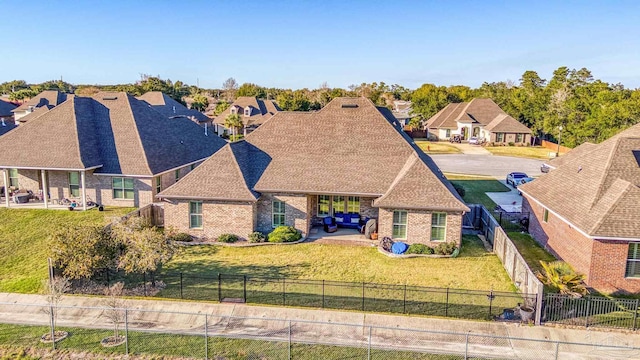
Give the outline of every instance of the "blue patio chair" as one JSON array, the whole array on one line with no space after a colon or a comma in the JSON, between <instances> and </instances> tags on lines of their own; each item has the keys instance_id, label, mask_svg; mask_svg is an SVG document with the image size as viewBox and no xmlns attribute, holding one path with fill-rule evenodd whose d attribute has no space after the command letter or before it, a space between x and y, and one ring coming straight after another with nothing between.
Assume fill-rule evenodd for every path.
<instances>
[{"instance_id":1,"label":"blue patio chair","mask_svg":"<svg viewBox=\"0 0 640 360\"><path fill-rule=\"evenodd\" d=\"M324 230L325 232L330 233L336 232L338 228L334 218L332 217L328 216L323 218L323 222Z\"/></svg>"}]
</instances>

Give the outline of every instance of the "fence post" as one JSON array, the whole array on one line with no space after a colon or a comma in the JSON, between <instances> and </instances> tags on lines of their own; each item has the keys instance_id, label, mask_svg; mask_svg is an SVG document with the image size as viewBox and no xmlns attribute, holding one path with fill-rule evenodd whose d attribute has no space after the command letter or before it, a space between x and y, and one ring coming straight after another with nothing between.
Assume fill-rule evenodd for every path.
<instances>
[{"instance_id":1,"label":"fence post","mask_svg":"<svg viewBox=\"0 0 640 360\"><path fill-rule=\"evenodd\" d=\"M365 311L365 283L363 280L362 287L362 311Z\"/></svg>"},{"instance_id":2,"label":"fence post","mask_svg":"<svg viewBox=\"0 0 640 360\"><path fill-rule=\"evenodd\" d=\"M218 296L219 302L222 302L221 285L221 275L222 274L218 273Z\"/></svg>"},{"instance_id":3,"label":"fence post","mask_svg":"<svg viewBox=\"0 0 640 360\"><path fill-rule=\"evenodd\" d=\"M539 284L536 296L536 313L535 320L534 324L539 326L541 323L543 307L544 292L544 288L542 284Z\"/></svg>"},{"instance_id":4,"label":"fence post","mask_svg":"<svg viewBox=\"0 0 640 360\"><path fill-rule=\"evenodd\" d=\"M464 359L467 360L468 358L468 352L469 338L469 334L467 331L465 338L465 352Z\"/></svg>"},{"instance_id":5,"label":"fence post","mask_svg":"<svg viewBox=\"0 0 640 360\"><path fill-rule=\"evenodd\" d=\"M323 278L322 283L322 308L326 307L325 306L325 281Z\"/></svg>"},{"instance_id":6,"label":"fence post","mask_svg":"<svg viewBox=\"0 0 640 360\"><path fill-rule=\"evenodd\" d=\"M292 331L291 320L289 320L288 329L288 359L291 360L292 356L291 357L292 341L291 342L292 335Z\"/></svg>"},{"instance_id":7,"label":"fence post","mask_svg":"<svg viewBox=\"0 0 640 360\"><path fill-rule=\"evenodd\" d=\"M183 274L184 273L180 272L180 298L183 299Z\"/></svg>"},{"instance_id":8,"label":"fence post","mask_svg":"<svg viewBox=\"0 0 640 360\"><path fill-rule=\"evenodd\" d=\"M559 354L559 347L560 343L559 341L557 342L556 343L555 356L555 360L558 360Z\"/></svg>"},{"instance_id":9,"label":"fence post","mask_svg":"<svg viewBox=\"0 0 640 360\"><path fill-rule=\"evenodd\" d=\"M635 331L637 327L637 319L639 303L640 299L636 299L635 307L634 312L633 326L633 330Z\"/></svg>"},{"instance_id":10,"label":"fence post","mask_svg":"<svg viewBox=\"0 0 640 360\"><path fill-rule=\"evenodd\" d=\"M406 313L406 301L407 287L406 282L404 286L403 303L403 313L407 314Z\"/></svg>"},{"instance_id":11,"label":"fence post","mask_svg":"<svg viewBox=\"0 0 640 360\"><path fill-rule=\"evenodd\" d=\"M129 355L129 351L128 332L128 310L126 307L125 309L124 319L125 323L125 354L128 355Z\"/></svg>"},{"instance_id":12,"label":"fence post","mask_svg":"<svg viewBox=\"0 0 640 360\"><path fill-rule=\"evenodd\" d=\"M243 277L243 294L244 302L247 303L247 277L245 274Z\"/></svg>"},{"instance_id":13,"label":"fence post","mask_svg":"<svg viewBox=\"0 0 640 360\"><path fill-rule=\"evenodd\" d=\"M369 326L368 344L368 355L367 359L370 360L371 358L371 352L372 328L373 327Z\"/></svg>"},{"instance_id":14,"label":"fence post","mask_svg":"<svg viewBox=\"0 0 640 360\"><path fill-rule=\"evenodd\" d=\"M499 219L499 226L502 227L502 211L500 211L499 214L500 214Z\"/></svg>"},{"instance_id":15,"label":"fence post","mask_svg":"<svg viewBox=\"0 0 640 360\"><path fill-rule=\"evenodd\" d=\"M589 320L590 304L590 300L587 296L586 316L585 317L585 327L588 327L589 325Z\"/></svg>"},{"instance_id":16,"label":"fence post","mask_svg":"<svg viewBox=\"0 0 640 360\"><path fill-rule=\"evenodd\" d=\"M488 296L489 300L489 319L491 318L492 312L492 302L494 298L493 291L491 288L490 293Z\"/></svg>"},{"instance_id":17,"label":"fence post","mask_svg":"<svg viewBox=\"0 0 640 360\"><path fill-rule=\"evenodd\" d=\"M445 312L445 317L448 317L448 313L449 299L449 289L447 286L446 291L446 295Z\"/></svg>"},{"instance_id":18,"label":"fence post","mask_svg":"<svg viewBox=\"0 0 640 360\"><path fill-rule=\"evenodd\" d=\"M205 314L205 324L204 328L205 344L205 360L209 359L208 358L208 316L209 315Z\"/></svg>"}]
</instances>

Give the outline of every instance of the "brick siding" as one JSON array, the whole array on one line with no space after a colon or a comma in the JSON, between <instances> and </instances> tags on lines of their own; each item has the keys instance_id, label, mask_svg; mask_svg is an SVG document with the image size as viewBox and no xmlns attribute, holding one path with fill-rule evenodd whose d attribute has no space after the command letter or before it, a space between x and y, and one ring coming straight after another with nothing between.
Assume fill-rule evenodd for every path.
<instances>
[{"instance_id":1,"label":"brick siding","mask_svg":"<svg viewBox=\"0 0 640 360\"><path fill-rule=\"evenodd\" d=\"M307 210L311 201L311 195L288 194L271 194L263 193L257 203L257 231L268 233L273 230L272 221L272 203L274 199L285 202L285 225L294 227L298 230L302 232L304 237L309 232L311 221L311 217Z\"/></svg>"},{"instance_id":2,"label":"brick siding","mask_svg":"<svg viewBox=\"0 0 640 360\"><path fill-rule=\"evenodd\" d=\"M401 241L409 244L420 243L433 247L444 242L441 241L430 241L431 233L431 227L432 211L416 210L407 210L407 239ZM448 213L446 222L445 239L449 242L455 242L459 247L461 243L462 214ZM386 209L380 208L379 213L378 228L379 238L386 237L392 237L393 225L393 209Z\"/></svg>"},{"instance_id":3,"label":"brick siding","mask_svg":"<svg viewBox=\"0 0 640 360\"><path fill-rule=\"evenodd\" d=\"M227 233L234 234L245 240L249 234L254 231L255 225L255 219L254 214L256 207L255 203L241 202L203 201L202 210L202 229L190 229L190 200L180 200L165 202L164 207L164 215L165 227L172 227L182 232L186 232L196 237L204 239L215 239L221 235Z\"/></svg>"},{"instance_id":4,"label":"brick siding","mask_svg":"<svg viewBox=\"0 0 640 360\"><path fill-rule=\"evenodd\" d=\"M636 293L640 292L640 278L626 278L625 276L629 245L629 242L595 239L593 242L593 251L591 257L590 279L589 285L599 290L610 293L615 292L623 292Z\"/></svg>"}]
</instances>

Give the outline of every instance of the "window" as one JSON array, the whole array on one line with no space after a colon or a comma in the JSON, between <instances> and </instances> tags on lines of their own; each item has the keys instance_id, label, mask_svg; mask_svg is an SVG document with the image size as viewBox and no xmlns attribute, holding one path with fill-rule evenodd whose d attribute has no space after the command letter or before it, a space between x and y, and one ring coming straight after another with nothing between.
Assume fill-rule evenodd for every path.
<instances>
[{"instance_id":1,"label":"window","mask_svg":"<svg viewBox=\"0 0 640 360\"><path fill-rule=\"evenodd\" d=\"M548 209L545 208L543 211L543 222L547 223L548 221L549 212Z\"/></svg>"},{"instance_id":2,"label":"window","mask_svg":"<svg viewBox=\"0 0 640 360\"><path fill-rule=\"evenodd\" d=\"M406 239L407 231L407 211L397 210L393 212L393 224L392 237L395 239Z\"/></svg>"},{"instance_id":3,"label":"window","mask_svg":"<svg viewBox=\"0 0 640 360\"><path fill-rule=\"evenodd\" d=\"M134 199L134 179L130 178L115 177L112 179L113 199Z\"/></svg>"},{"instance_id":4,"label":"window","mask_svg":"<svg viewBox=\"0 0 640 360\"><path fill-rule=\"evenodd\" d=\"M155 178L155 186L156 194L160 193L162 188L161 183L162 185L162 180L161 176L159 176Z\"/></svg>"},{"instance_id":5,"label":"window","mask_svg":"<svg viewBox=\"0 0 640 360\"><path fill-rule=\"evenodd\" d=\"M69 172L68 176L70 196L73 197L79 197L80 195L80 176L78 172Z\"/></svg>"},{"instance_id":6,"label":"window","mask_svg":"<svg viewBox=\"0 0 640 360\"><path fill-rule=\"evenodd\" d=\"M349 214L350 213L360 213L360 201L359 197L351 196L349 196L347 205Z\"/></svg>"},{"instance_id":7,"label":"window","mask_svg":"<svg viewBox=\"0 0 640 360\"><path fill-rule=\"evenodd\" d=\"M518 133L517 135L516 133L516 140L515 142L517 143L521 143L523 140L523 135L522 133Z\"/></svg>"},{"instance_id":8,"label":"window","mask_svg":"<svg viewBox=\"0 0 640 360\"><path fill-rule=\"evenodd\" d=\"M18 169L9 169L9 185L10 187L19 188L18 175Z\"/></svg>"},{"instance_id":9,"label":"window","mask_svg":"<svg viewBox=\"0 0 640 360\"><path fill-rule=\"evenodd\" d=\"M190 165L190 169L191 171L195 169L196 165L195 163Z\"/></svg>"},{"instance_id":10,"label":"window","mask_svg":"<svg viewBox=\"0 0 640 360\"><path fill-rule=\"evenodd\" d=\"M175 170L175 181L177 182L179 180L180 176L180 170L178 169L179 170Z\"/></svg>"},{"instance_id":11,"label":"window","mask_svg":"<svg viewBox=\"0 0 640 360\"><path fill-rule=\"evenodd\" d=\"M626 268L625 277L640 277L640 243L630 243L629 246L627 261Z\"/></svg>"},{"instance_id":12,"label":"window","mask_svg":"<svg viewBox=\"0 0 640 360\"><path fill-rule=\"evenodd\" d=\"M343 196L333 196L333 203L332 201L333 212L334 216L337 213L344 213L345 211L345 197Z\"/></svg>"},{"instance_id":13,"label":"window","mask_svg":"<svg viewBox=\"0 0 640 360\"><path fill-rule=\"evenodd\" d=\"M447 213L432 213L431 232L431 241L445 241L446 225L446 219Z\"/></svg>"},{"instance_id":14,"label":"window","mask_svg":"<svg viewBox=\"0 0 640 360\"><path fill-rule=\"evenodd\" d=\"M504 133L496 133L496 142L504 142Z\"/></svg>"},{"instance_id":15,"label":"window","mask_svg":"<svg viewBox=\"0 0 640 360\"><path fill-rule=\"evenodd\" d=\"M330 197L327 195L319 195L318 198L318 216L321 217L328 216L329 214L330 201Z\"/></svg>"},{"instance_id":16,"label":"window","mask_svg":"<svg viewBox=\"0 0 640 360\"><path fill-rule=\"evenodd\" d=\"M252 108L248 107L244 109L244 115L246 116L250 116L251 114L251 109Z\"/></svg>"},{"instance_id":17,"label":"window","mask_svg":"<svg viewBox=\"0 0 640 360\"><path fill-rule=\"evenodd\" d=\"M272 203L272 227L274 228L285 225L285 202L274 200Z\"/></svg>"},{"instance_id":18,"label":"window","mask_svg":"<svg viewBox=\"0 0 640 360\"><path fill-rule=\"evenodd\" d=\"M447 138L451 137L451 129L446 129L445 132L445 137Z\"/></svg>"},{"instance_id":19,"label":"window","mask_svg":"<svg viewBox=\"0 0 640 360\"><path fill-rule=\"evenodd\" d=\"M203 227L202 222L202 202L191 202L189 203L190 221L190 228L195 229L200 229Z\"/></svg>"}]
</instances>

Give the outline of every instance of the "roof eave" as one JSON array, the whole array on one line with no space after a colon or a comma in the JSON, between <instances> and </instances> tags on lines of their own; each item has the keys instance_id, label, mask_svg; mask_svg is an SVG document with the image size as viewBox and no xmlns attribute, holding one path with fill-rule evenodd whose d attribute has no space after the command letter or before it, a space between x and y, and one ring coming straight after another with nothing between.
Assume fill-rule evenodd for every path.
<instances>
[{"instance_id":1,"label":"roof eave","mask_svg":"<svg viewBox=\"0 0 640 360\"><path fill-rule=\"evenodd\" d=\"M297 194L320 195L347 195L367 197L379 197L383 195L379 193L369 193L351 192L329 191L305 190L297 190L275 189L268 189L254 188L253 190L260 193L286 193Z\"/></svg>"},{"instance_id":2,"label":"roof eave","mask_svg":"<svg viewBox=\"0 0 640 360\"><path fill-rule=\"evenodd\" d=\"M247 198L243 199L225 198L221 197L193 196L194 195L183 196L185 195L173 195L157 194L155 197L160 199L189 200L217 201L232 202L255 202L258 200L254 198L250 199Z\"/></svg>"}]
</instances>

